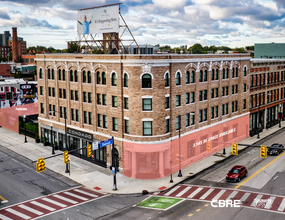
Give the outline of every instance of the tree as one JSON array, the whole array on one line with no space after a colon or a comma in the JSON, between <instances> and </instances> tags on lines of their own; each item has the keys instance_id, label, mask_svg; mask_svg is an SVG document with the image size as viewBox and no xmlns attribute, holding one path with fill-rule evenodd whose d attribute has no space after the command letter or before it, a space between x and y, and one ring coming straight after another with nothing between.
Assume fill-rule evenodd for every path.
<instances>
[{"instance_id":1,"label":"tree","mask_svg":"<svg viewBox=\"0 0 285 220\"><path fill-rule=\"evenodd\" d=\"M208 52L205 52L203 46L201 44L197 43L195 44L188 49L190 51L192 52L190 53L197 54L203 54Z\"/></svg>"},{"instance_id":2,"label":"tree","mask_svg":"<svg viewBox=\"0 0 285 220\"><path fill-rule=\"evenodd\" d=\"M254 50L254 45L252 46L246 46L245 48L248 50Z\"/></svg>"},{"instance_id":3,"label":"tree","mask_svg":"<svg viewBox=\"0 0 285 220\"><path fill-rule=\"evenodd\" d=\"M69 45L69 48L67 50L68 53L72 53L77 52L77 48L78 50L77 45L75 42L71 42Z\"/></svg>"}]
</instances>

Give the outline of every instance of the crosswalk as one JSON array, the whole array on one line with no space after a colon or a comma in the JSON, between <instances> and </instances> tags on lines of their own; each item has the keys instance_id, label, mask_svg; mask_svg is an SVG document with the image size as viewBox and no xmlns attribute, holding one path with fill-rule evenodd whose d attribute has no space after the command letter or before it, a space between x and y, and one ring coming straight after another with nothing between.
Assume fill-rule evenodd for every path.
<instances>
[{"instance_id":1,"label":"crosswalk","mask_svg":"<svg viewBox=\"0 0 285 220\"><path fill-rule=\"evenodd\" d=\"M171 189L166 191L153 193L153 195L160 196L166 196L176 198L182 198L190 200L203 201L210 202L214 200L239 200L242 207L246 207L281 213L285 214L285 196L267 194L263 193L255 192L240 190L212 187L191 185L185 185L181 184Z\"/></svg>"},{"instance_id":2,"label":"crosswalk","mask_svg":"<svg viewBox=\"0 0 285 220\"><path fill-rule=\"evenodd\" d=\"M0 220L11 220L34 219L40 217L45 216L54 212L84 203L97 199L107 195L91 190L81 186L78 187L59 192L46 196L27 201L14 205L0 209Z\"/></svg>"}]
</instances>

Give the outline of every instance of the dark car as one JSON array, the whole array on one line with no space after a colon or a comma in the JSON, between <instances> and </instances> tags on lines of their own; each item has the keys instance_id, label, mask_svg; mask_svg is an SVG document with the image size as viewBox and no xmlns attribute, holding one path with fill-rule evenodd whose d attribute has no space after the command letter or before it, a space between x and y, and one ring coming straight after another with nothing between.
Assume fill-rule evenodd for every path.
<instances>
[{"instance_id":1,"label":"dark car","mask_svg":"<svg viewBox=\"0 0 285 220\"><path fill-rule=\"evenodd\" d=\"M284 149L285 150L283 145L281 144L275 143L270 146L275 147L283 148L283 151L282 149L276 149L268 148L267 150L267 154L270 155L276 155L274 156L278 155L283 152Z\"/></svg>"},{"instance_id":2,"label":"dark car","mask_svg":"<svg viewBox=\"0 0 285 220\"><path fill-rule=\"evenodd\" d=\"M229 172L226 177L226 180L229 182L240 182L240 181L242 178L247 176L248 174L248 172L245 166L237 165L238 166L234 166Z\"/></svg>"}]
</instances>

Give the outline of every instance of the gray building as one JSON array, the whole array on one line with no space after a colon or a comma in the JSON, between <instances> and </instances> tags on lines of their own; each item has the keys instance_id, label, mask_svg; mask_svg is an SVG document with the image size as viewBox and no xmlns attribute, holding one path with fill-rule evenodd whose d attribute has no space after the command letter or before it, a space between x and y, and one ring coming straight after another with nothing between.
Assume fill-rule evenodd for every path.
<instances>
[{"instance_id":1,"label":"gray building","mask_svg":"<svg viewBox=\"0 0 285 220\"><path fill-rule=\"evenodd\" d=\"M272 58L276 59L285 58L285 43L277 43L271 42L273 43L256 43L254 49L254 58L267 58L271 59Z\"/></svg>"}]
</instances>

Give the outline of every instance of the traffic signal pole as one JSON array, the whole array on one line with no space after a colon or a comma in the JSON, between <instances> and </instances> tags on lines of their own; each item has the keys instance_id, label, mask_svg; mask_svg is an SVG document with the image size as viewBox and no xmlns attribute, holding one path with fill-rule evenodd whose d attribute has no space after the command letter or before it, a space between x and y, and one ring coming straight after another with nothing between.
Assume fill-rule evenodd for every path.
<instances>
[{"instance_id":1,"label":"traffic signal pole","mask_svg":"<svg viewBox=\"0 0 285 220\"><path fill-rule=\"evenodd\" d=\"M116 181L116 164L115 162L116 158L115 160L114 149L114 138L112 135L112 151L111 149L112 153L112 164L113 180L113 190L115 191L117 190Z\"/></svg>"}]
</instances>

